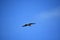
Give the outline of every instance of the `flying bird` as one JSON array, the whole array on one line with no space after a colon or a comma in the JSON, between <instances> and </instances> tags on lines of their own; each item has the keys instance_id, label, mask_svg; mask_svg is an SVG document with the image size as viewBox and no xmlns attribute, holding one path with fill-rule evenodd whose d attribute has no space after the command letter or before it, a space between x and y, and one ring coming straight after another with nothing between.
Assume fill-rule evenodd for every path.
<instances>
[{"instance_id":1,"label":"flying bird","mask_svg":"<svg viewBox=\"0 0 60 40\"><path fill-rule=\"evenodd\" d=\"M21 27L31 26L36 23L27 23L29 24L25 24Z\"/></svg>"}]
</instances>

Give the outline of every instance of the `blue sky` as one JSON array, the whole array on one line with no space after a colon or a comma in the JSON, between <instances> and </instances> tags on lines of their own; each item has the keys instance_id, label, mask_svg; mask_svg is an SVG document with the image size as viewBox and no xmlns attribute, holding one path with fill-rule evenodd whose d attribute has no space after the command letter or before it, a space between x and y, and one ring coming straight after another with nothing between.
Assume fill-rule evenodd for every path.
<instances>
[{"instance_id":1,"label":"blue sky","mask_svg":"<svg viewBox=\"0 0 60 40\"><path fill-rule=\"evenodd\" d=\"M59 20L60 16L60 2L59 4L60 1L58 0L0 0L0 10L1 8L0 13L1 22L0 25L1 23L0 30L1 30L0 33L1 37L0 35L0 40L60 40L60 39L59 35L60 37L59 32L60 34L59 30L60 32L59 27L60 29L59 25L60 27L59 22L60 18ZM31 23L29 22L33 22L37 24L30 26L32 27L24 27L26 28L21 27L22 25L26 23Z\"/></svg>"}]
</instances>

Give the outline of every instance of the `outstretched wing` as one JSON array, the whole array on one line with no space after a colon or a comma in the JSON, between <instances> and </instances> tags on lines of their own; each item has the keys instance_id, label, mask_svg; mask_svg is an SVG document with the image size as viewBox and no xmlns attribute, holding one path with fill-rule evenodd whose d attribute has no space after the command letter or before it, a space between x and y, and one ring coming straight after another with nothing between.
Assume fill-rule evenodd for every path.
<instances>
[{"instance_id":1,"label":"outstretched wing","mask_svg":"<svg viewBox=\"0 0 60 40\"><path fill-rule=\"evenodd\" d=\"M33 25L31 24L37 24L35 23L29 23L29 24Z\"/></svg>"}]
</instances>

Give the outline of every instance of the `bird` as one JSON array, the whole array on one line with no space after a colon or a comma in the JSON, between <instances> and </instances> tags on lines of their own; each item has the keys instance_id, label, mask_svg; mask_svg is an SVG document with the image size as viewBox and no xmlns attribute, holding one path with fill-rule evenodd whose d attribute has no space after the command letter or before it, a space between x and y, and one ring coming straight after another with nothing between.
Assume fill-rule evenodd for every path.
<instances>
[{"instance_id":1,"label":"bird","mask_svg":"<svg viewBox=\"0 0 60 40\"><path fill-rule=\"evenodd\" d=\"M24 24L22 27L32 26L33 24L37 24L35 23L26 23L28 24Z\"/></svg>"}]
</instances>

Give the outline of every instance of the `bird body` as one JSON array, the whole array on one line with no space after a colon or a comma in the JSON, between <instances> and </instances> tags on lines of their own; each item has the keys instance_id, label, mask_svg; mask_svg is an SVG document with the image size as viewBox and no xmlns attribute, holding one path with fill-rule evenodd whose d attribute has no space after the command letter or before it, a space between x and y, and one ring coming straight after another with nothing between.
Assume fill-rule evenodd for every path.
<instances>
[{"instance_id":1,"label":"bird body","mask_svg":"<svg viewBox=\"0 0 60 40\"><path fill-rule=\"evenodd\" d=\"M30 26L31 26L36 23L27 23L29 24L24 24L23 27Z\"/></svg>"}]
</instances>

